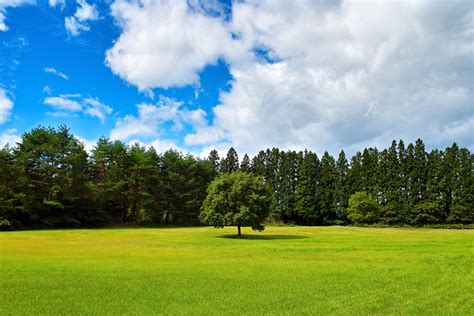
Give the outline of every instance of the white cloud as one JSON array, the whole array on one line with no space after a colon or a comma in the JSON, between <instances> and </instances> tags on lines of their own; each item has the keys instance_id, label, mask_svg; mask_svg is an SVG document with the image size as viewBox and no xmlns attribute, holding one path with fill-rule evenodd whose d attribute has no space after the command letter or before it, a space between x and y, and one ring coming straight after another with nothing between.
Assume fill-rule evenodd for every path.
<instances>
[{"instance_id":1,"label":"white cloud","mask_svg":"<svg viewBox=\"0 0 474 316\"><path fill-rule=\"evenodd\" d=\"M85 98L83 101L86 107L83 112L91 116L99 118L101 121L103 123L108 115L112 114L113 110L111 107L102 103L97 99L91 98Z\"/></svg>"},{"instance_id":2,"label":"white cloud","mask_svg":"<svg viewBox=\"0 0 474 316\"><path fill-rule=\"evenodd\" d=\"M7 145L9 145L11 147L15 146L17 142L20 142L21 138L17 133L17 130L15 129L8 129L1 134L0 135L0 148L2 148Z\"/></svg>"},{"instance_id":3,"label":"white cloud","mask_svg":"<svg viewBox=\"0 0 474 316\"><path fill-rule=\"evenodd\" d=\"M61 96L53 97L47 97L44 99L44 103L51 106L56 109L59 110L71 111L73 112L82 110L82 105L77 101L72 99L67 96L63 95L59 95Z\"/></svg>"},{"instance_id":4,"label":"white cloud","mask_svg":"<svg viewBox=\"0 0 474 316\"><path fill-rule=\"evenodd\" d=\"M43 70L47 73L51 73L64 79L67 80L69 79L69 77L63 73L59 71L54 68L50 67L48 67Z\"/></svg>"},{"instance_id":5,"label":"white cloud","mask_svg":"<svg viewBox=\"0 0 474 316\"><path fill-rule=\"evenodd\" d=\"M0 0L0 31L6 31L10 28L5 24L7 8L17 7L22 5L29 4L34 4L36 0Z\"/></svg>"},{"instance_id":6,"label":"white cloud","mask_svg":"<svg viewBox=\"0 0 474 316\"><path fill-rule=\"evenodd\" d=\"M184 139L186 145L197 146L195 145L200 145L215 144L220 141L224 139L228 138L228 136L223 129L217 128L213 126L200 126L202 127L197 127L195 133L191 133L186 135Z\"/></svg>"},{"instance_id":7,"label":"white cloud","mask_svg":"<svg viewBox=\"0 0 474 316\"><path fill-rule=\"evenodd\" d=\"M157 105L144 103L137 105L138 116L127 115L116 122L115 128L111 131L110 136L113 140L117 139L122 140L130 139L132 137L153 137L158 136L160 127L167 122L172 122L174 131L179 131L183 129L184 125L188 125L194 128L202 127L207 125L206 114L202 109L191 110L183 106L183 103L166 97L160 96Z\"/></svg>"},{"instance_id":8,"label":"white cloud","mask_svg":"<svg viewBox=\"0 0 474 316\"><path fill-rule=\"evenodd\" d=\"M75 36L79 35L82 31L89 31L90 27L85 23L80 22L79 20L74 17L66 17L65 20L65 27L69 34Z\"/></svg>"},{"instance_id":9,"label":"white cloud","mask_svg":"<svg viewBox=\"0 0 474 316\"><path fill-rule=\"evenodd\" d=\"M79 136L76 136L76 137L80 142L84 144L84 146L85 150L89 153L91 153L94 148L97 144L97 140L90 140L83 138Z\"/></svg>"},{"instance_id":10,"label":"white cloud","mask_svg":"<svg viewBox=\"0 0 474 316\"><path fill-rule=\"evenodd\" d=\"M364 146L388 146L392 138L402 138L412 141L421 136L429 145L440 146L462 140L467 144L473 143L465 122L474 117L472 109L473 92L472 85L473 60L472 55L474 34L470 19L473 15L473 7L462 1L448 3L414 2L366 3L354 1L343 1L341 5L310 1L294 2L251 1L234 4L232 30L240 36L246 47L265 49L272 63L256 55L257 61L231 65L231 73L234 79L231 90L221 94L220 103L214 110L214 126L227 132L231 141L239 150L253 153L262 148L276 146L283 148L310 148L320 152L326 149L335 152L342 148L360 149ZM439 139L440 134L447 129L457 132L440 144Z\"/></svg>"},{"instance_id":11,"label":"white cloud","mask_svg":"<svg viewBox=\"0 0 474 316\"><path fill-rule=\"evenodd\" d=\"M74 17L76 17L81 21L88 21L88 20L92 21L96 20L100 17L99 16L96 5L92 5L88 4L85 0L77 0L78 7Z\"/></svg>"},{"instance_id":12,"label":"white cloud","mask_svg":"<svg viewBox=\"0 0 474 316\"><path fill-rule=\"evenodd\" d=\"M0 10L0 31L7 31L8 29L8 28L5 23L5 20L6 18L4 10Z\"/></svg>"},{"instance_id":13,"label":"white cloud","mask_svg":"<svg viewBox=\"0 0 474 316\"><path fill-rule=\"evenodd\" d=\"M49 0L48 2L50 7L54 7L59 6L63 8L65 5L65 0Z\"/></svg>"},{"instance_id":14,"label":"white cloud","mask_svg":"<svg viewBox=\"0 0 474 316\"><path fill-rule=\"evenodd\" d=\"M54 97L49 96L44 99L44 103L54 108L56 112L47 113L51 116L58 117L67 117L75 114L73 112L82 112L87 115L99 118L102 123L104 122L107 116L112 114L113 109L109 106L100 102L98 98L84 97L79 94L62 94Z\"/></svg>"},{"instance_id":15,"label":"white cloud","mask_svg":"<svg viewBox=\"0 0 474 316\"><path fill-rule=\"evenodd\" d=\"M162 139L153 139L152 141L148 142L144 142L137 139L134 139L130 141L129 140L128 145L131 146L137 143L141 146L148 147L148 148L153 147L156 151L158 153L162 153L170 149L176 150L185 153L189 153L189 150L187 150L178 145L174 142L170 140Z\"/></svg>"},{"instance_id":16,"label":"white cloud","mask_svg":"<svg viewBox=\"0 0 474 316\"><path fill-rule=\"evenodd\" d=\"M99 19L99 15L97 7L95 4L90 4L83 0L76 0L77 5L77 9L74 16L66 17L65 20L65 25L66 29L70 35L75 36L79 35L83 31L90 31L89 21L94 21Z\"/></svg>"},{"instance_id":17,"label":"white cloud","mask_svg":"<svg viewBox=\"0 0 474 316\"><path fill-rule=\"evenodd\" d=\"M50 95L51 95L52 91L52 89L48 86L44 86L42 90L45 94Z\"/></svg>"},{"instance_id":18,"label":"white cloud","mask_svg":"<svg viewBox=\"0 0 474 316\"><path fill-rule=\"evenodd\" d=\"M342 148L362 149L356 146L387 146L393 138L413 141L420 136L430 146L442 147L454 141L473 147L472 130L474 93L472 84L474 40L474 8L470 2L461 0L440 3L425 1L366 2L352 0L334 1L237 1L232 4L232 17L224 20L221 14L211 14L197 1L134 1L116 0L110 9L123 32L106 55L106 61L113 72L141 90L158 87L166 88L199 83L199 71L223 57L227 63L233 78L231 89L221 93L219 103L215 107L212 125L208 126L205 116L184 139L187 145L233 144L240 152L254 153L262 148L276 146L285 149L301 149L307 147L319 152L328 150L334 153ZM118 122L111 134L120 138L141 135L156 136L160 119L153 119L157 106L142 104L138 116L127 116Z\"/></svg>"},{"instance_id":19,"label":"white cloud","mask_svg":"<svg viewBox=\"0 0 474 316\"><path fill-rule=\"evenodd\" d=\"M11 114L11 112L13 108L13 101L8 97L7 92L5 89L0 88L0 124L2 124L6 122L9 118Z\"/></svg>"},{"instance_id":20,"label":"white cloud","mask_svg":"<svg viewBox=\"0 0 474 316\"><path fill-rule=\"evenodd\" d=\"M201 4L206 2L194 2L193 8L189 7L188 2L184 0L136 1L116 0L111 7L111 13L123 31L112 47L106 52L106 62L113 72L142 90L159 87L166 88L191 84L199 84L199 73L206 65L215 63L224 56L238 56L239 49L237 42L233 41L222 19L204 13L209 8L204 8Z\"/></svg>"}]
</instances>

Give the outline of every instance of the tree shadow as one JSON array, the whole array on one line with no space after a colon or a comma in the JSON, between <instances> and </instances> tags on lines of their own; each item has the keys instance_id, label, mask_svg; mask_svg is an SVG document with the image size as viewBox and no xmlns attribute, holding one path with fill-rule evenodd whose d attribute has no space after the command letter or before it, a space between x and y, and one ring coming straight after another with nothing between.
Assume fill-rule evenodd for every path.
<instances>
[{"instance_id":1,"label":"tree shadow","mask_svg":"<svg viewBox=\"0 0 474 316\"><path fill-rule=\"evenodd\" d=\"M285 235L271 234L267 235L261 234L263 235L251 234L243 234L240 238L235 234L225 234L227 235L216 236L216 238L236 239L237 240L288 240L305 239L310 237L298 235Z\"/></svg>"}]
</instances>

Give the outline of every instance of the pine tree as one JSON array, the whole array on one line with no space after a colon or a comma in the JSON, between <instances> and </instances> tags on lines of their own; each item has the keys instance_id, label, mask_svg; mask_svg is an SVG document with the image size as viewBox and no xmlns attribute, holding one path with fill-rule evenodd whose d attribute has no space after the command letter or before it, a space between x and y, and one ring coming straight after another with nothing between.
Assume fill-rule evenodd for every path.
<instances>
[{"instance_id":1,"label":"pine tree","mask_svg":"<svg viewBox=\"0 0 474 316\"><path fill-rule=\"evenodd\" d=\"M296 189L298 178L298 157L296 151L290 151L286 152L280 152L281 162L278 177L278 184L276 192L276 202L277 200L276 210L280 215L282 219L286 222L298 223L299 219L295 208L296 200Z\"/></svg>"},{"instance_id":2,"label":"pine tree","mask_svg":"<svg viewBox=\"0 0 474 316\"><path fill-rule=\"evenodd\" d=\"M221 160L220 165L220 172L223 173L230 173L235 172L239 170L239 160L238 155L236 151L232 146L228 151L226 157Z\"/></svg>"},{"instance_id":3,"label":"pine tree","mask_svg":"<svg viewBox=\"0 0 474 316\"><path fill-rule=\"evenodd\" d=\"M337 223L338 218L336 208L335 196L334 195L336 183L337 176L336 169L336 164L334 159L327 151L322 156L320 165L319 188L320 195L319 196L321 213L322 215L322 225L328 225Z\"/></svg>"},{"instance_id":4,"label":"pine tree","mask_svg":"<svg viewBox=\"0 0 474 316\"><path fill-rule=\"evenodd\" d=\"M363 191L364 186L363 182L363 178L362 171L363 173L362 164L362 155L359 151L351 158L350 167L348 173L348 185L349 195L353 194L357 192Z\"/></svg>"},{"instance_id":5,"label":"pine tree","mask_svg":"<svg viewBox=\"0 0 474 316\"><path fill-rule=\"evenodd\" d=\"M249 156L246 153L243 157L242 161L240 165L240 171L245 172L251 172L251 164Z\"/></svg>"},{"instance_id":6,"label":"pine tree","mask_svg":"<svg viewBox=\"0 0 474 316\"><path fill-rule=\"evenodd\" d=\"M448 222L458 224L471 224L474 220L474 173L473 169L474 163L474 156L470 154L466 148L461 148L458 152L458 159L459 167L457 177L453 180L452 195L452 202L449 208Z\"/></svg>"},{"instance_id":7,"label":"pine tree","mask_svg":"<svg viewBox=\"0 0 474 316\"><path fill-rule=\"evenodd\" d=\"M343 150L341 150L338 159L336 163L336 182L334 195L335 207L337 218L337 224L341 224L346 222L346 217L345 213L348 206L349 195L348 184L348 178L349 165Z\"/></svg>"},{"instance_id":8,"label":"pine tree","mask_svg":"<svg viewBox=\"0 0 474 316\"><path fill-rule=\"evenodd\" d=\"M220 160L217 150L213 149L214 150L211 150L208 158L213 168L215 176L216 175L218 175L220 163L219 158Z\"/></svg>"},{"instance_id":9,"label":"pine tree","mask_svg":"<svg viewBox=\"0 0 474 316\"><path fill-rule=\"evenodd\" d=\"M319 160L316 154L310 151L306 151L300 155L300 159L298 171L298 181L296 189L296 201L295 210L301 220L301 224L310 225L317 225L322 223L319 205L318 190L318 180L320 164Z\"/></svg>"},{"instance_id":10,"label":"pine tree","mask_svg":"<svg viewBox=\"0 0 474 316\"><path fill-rule=\"evenodd\" d=\"M14 194L13 190L14 176L12 170L12 166L13 159L10 148L6 147L0 150L0 230L7 230L22 227L17 222L15 216L15 209L12 203L12 198Z\"/></svg>"},{"instance_id":11,"label":"pine tree","mask_svg":"<svg viewBox=\"0 0 474 316\"><path fill-rule=\"evenodd\" d=\"M442 164L442 175L441 184L442 200L440 204L441 208L442 215L445 219L450 212L450 209L454 199L455 188L460 185L459 176L461 172L461 168L459 158L459 148L457 144L453 143L451 147L446 148L444 152Z\"/></svg>"},{"instance_id":12,"label":"pine tree","mask_svg":"<svg viewBox=\"0 0 474 316\"><path fill-rule=\"evenodd\" d=\"M411 182L412 184L411 189L412 203L416 204L425 199L426 197L427 169L427 155L425 149L425 145L421 139L417 139L415 144L414 151L413 167L412 171Z\"/></svg>"}]
</instances>

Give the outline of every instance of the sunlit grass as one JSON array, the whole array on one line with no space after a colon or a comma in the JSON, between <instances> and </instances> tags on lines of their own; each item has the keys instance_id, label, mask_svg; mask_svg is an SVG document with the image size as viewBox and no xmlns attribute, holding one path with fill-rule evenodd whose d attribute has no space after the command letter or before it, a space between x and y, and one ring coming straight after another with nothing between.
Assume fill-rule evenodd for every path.
<instances>
[{"instance_id":1,"label":"sunlit grass","mask_svg":"<svg viewBox=\"0 0 474 316\"><path fill-rule=\"evenodd\" d=\"M244 228L245 239L235 239L236 228L225 229L203 228L119 229L0 232L0 314L181 314L185 315L212 314L433 314L473 315L473 230L387 229L336 227L269 227L262 233L256 233Z\"/></svg>"}]
</instances>

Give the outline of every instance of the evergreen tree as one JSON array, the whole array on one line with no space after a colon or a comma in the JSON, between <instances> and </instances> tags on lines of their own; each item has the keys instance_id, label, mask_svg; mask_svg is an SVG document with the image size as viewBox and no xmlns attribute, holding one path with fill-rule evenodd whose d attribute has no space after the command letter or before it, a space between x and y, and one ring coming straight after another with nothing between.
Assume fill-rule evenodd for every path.
<instances>
[{"instance_id":1,"label":"evergreen tree","mask_svg":"<svg viewBox=\"0 0 474 316\"><path fill-rule=\"evenodd\" d=\"M338 223L338 218L336 208L336 203L334 194L335 190L337 177L335 160L327 151L322 156L320 165L319 186L319 199L320 207L322 218L321 220L323 225L329 225L333 224Z\"/></svg>"},{"instance_id":2,"label":"evergreen tree","mask_svg":"<svg viewBox=\"0 0 474 316\"><path fill-rule=\"evenodd\" d=\"M295 210L301 220L299 223L306 225L315 225L322 224L322 220L320 212L320 208L318 192L318 180L320 164L319 160L316 154L310 151L306 151L301 156L298 171L298 180L296 190L296 201Z\"/></svg>"},{"instance_id":3,"label":"evergreen tree","mask_svg":"<svg viewBox=\"0 0 474 316\"><path fill-rule=\"evenodd\" d=\"M461 171L459 148L457 144L453 143L451 147L446 148L444 152L442 166L442 173L441 184L442 200L440 201L441 211L442 216L443 216L445 220L450 212L451 205L453 204L455 189L456 191L456 186L460 186L461 182L459 178Z\"/></svg>"},{"instance_id":4,"label":"evergreen tree","mask_svg":"<svg viewBox=\"0 0 474 316\"><path fill-rule=\"evenodd\" d=\"M220 164L219 157L217 150L214 149L210 151L210 153L208 159L211 164L215 175L217 175L219 171Z\"/></svg>"},{"instance_id":5,"label":"evergreen tree","mask_svg":"<svg viewBox=\"0 0 474 316\"><path fill-rule=\"evenodd\" d=\"M199 211L206 196L206 189L218 171L224 174L237 172L239 168L237 153L231 148L220 165L217 151L211 151L208 159L203 160L171 150L160 155L153 148L147 149L137 144L130 146L101 137L89 156L82 143L75 138L67 127L53 128L38 127L26 133L15 147L0 149L0 229L47 227L97 226L109 223L123 224L138 223L160 223L184 225L197 224ZM405 148L403 141L393 141L390 147L380 152L376 149L369 148L355 154L348 163L343 150L336 161L327 151L320 160L313 152L281 151L277 148L262 150L253 159L244 154L240 169L261 176L262 181L269 188L271 217L273 221L310 225L340 224L346 222L345 213L355 223L371 223L425 225L445 223L458 224L472 224L474 215L472 206L474 199L473 155L465 148L460 148L455 143L444 151L434 150L427 154L423 142L419 139ZM363 190L370 200L375 199L374 210L363 211L355 217L348 204L349 196ZM365 202L361 204L372 207L373 201Z\"/></svg>"},{"instance_id":6,"label":"evergreen tree","mask_svg":"<svg viewBox=\"0 0 474 316\"><path fill-rule=\"evenodd\" d=\"M295 207L296 201L296 189L298 178L298 157L296 152L292 151L280 152L280 166L278 169L278 178L275 192L275 196L276 211L285 222L297 223L299 220Z\"/></svg>"},{"instance_id":7,"label":"evergreen tree","mask_svg":"<svg viewBox=\"0 0 474 316\"><path fill-rule=\"evenodd\" d=\"M230 173L235 172L239 170L239 160L238 155L236 151L232 146L228 151L226 157L221 160L220 165L220 172L223 173Z\"/></svg>"},{"instance_id":8,"label":"evergreen tree","mask_svg":"<svg viewBox=\"0 0 474 316\"><path fill-rule=\"evenodd\" d=\"M418 203L426 198L426 187L428 174L427 165L427 155L425 149L424 143L421 139L417 139L414 149L413 165L411 177L410 176L411 188L412 204L416 204Z\"/></svg>"},{"instance_id":9,"label":"evergreen tree","mask_svg":"<svg viewBox=\"0 0 474 316\"><path fill-rule=\"evenodd\" d=\"M343 150L341 150L338 159L336 163L336 182L334 190L334 196L335 208L337 220L338 221L334 223L341 224L346 221L345 215L348 205L349 194L348 185L348 179L349 165Z\"/></svg>"},{"instance_id":10,"label":"evergreen tree","mask_svg":"<svg viewBox=\"0 0 474 316\"><path fill-rule=\"evenodd\" d=\"M6 147L0 150L0 230L6 230L13 229L17 227L22 227L16 222L15 213L15 209L11 199L14 195L13 189L14 179L14 175L12 171L12 165L13 159L10 148Z\"/></svg>"},{"instance_id":11,"label":"evergreen tree","mask_svg":"<svg viewBox=\"0 0 474 316\"><path fill-rule=\"evenodd\" d=\"M452 202L449 208L448 223L467 224L474 222L474 173L473 169L474 163L474 156L470 154L466 148L461 148L458 152L458 167L459 165L457 176L453 181L452 194Z\"/></svg>"},{"instance_id":12,"label":"evergreen tree","mask_svg":"<svg viewBox=\"0 0 474 316\"><path fill-rule=\"evenodd\" d=\"M249 156L246 153L243 157L242 161L240 165L240 171L245 172L250 172L251 170L251 164Z\"/></svg>"},{"instance_id":13,"label":"evergreen tree","mask_svg":"<svg viewBox=\"0 0 474 316\"><path fill-rule=\"evenodd\" d=\"M359 151L351 158L350 167L348 172L347 183L348 187L349 195L363 190L364 186L363 182L363 178L362 171L363 173L362 164L362 155Z\"/></svg>"}]
</instances>

